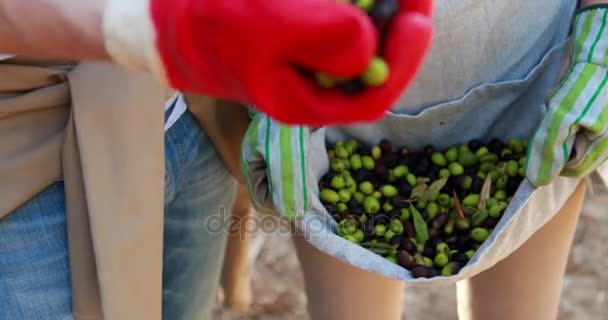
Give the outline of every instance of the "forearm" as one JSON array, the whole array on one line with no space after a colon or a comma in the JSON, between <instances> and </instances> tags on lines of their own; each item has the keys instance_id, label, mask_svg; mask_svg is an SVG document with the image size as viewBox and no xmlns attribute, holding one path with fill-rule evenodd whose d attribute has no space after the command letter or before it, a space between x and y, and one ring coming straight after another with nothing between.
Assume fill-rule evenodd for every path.
<instances>
[{"instance_id":1,"label":"forearm","mask_svg":"<svg viewBox=\"0 0 608 320\"><path fill-rule=\"evenodd\" d=\"M604 4L608 4L608 0L581 0L580 5L582 7L590 6L591 5Z\"/></svg>"},{"instance_id":2,"label":"forearm","mask_svg":"<svg viewBox=\"0 0 608 320\"><path fill-rule=\"evenodd\" d=\"M0 52L32 57L69 59L78 60L110 60L104 47L101 26L102 15L106 0L0 0Z\"/></svg>"}]
</instances>

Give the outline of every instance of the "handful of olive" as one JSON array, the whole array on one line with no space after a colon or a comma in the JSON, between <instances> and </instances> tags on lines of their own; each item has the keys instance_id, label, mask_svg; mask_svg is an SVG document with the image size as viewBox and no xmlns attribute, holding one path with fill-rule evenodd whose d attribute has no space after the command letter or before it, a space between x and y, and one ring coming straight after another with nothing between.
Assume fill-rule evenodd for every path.
<instances>
[{"instance_id":1,"label":"handful of olive","mask_svg":"<svg viewBox=\"0 0 608 320\"><path fill-rule=\"evenodd\" d=\"M389 68L383 57L375 56L363 74L356 78L352 79L342 79L323 73L317 72L315 75L317 84L325 88L339 87L344 92L350 94L354 94L362 91L365 86L377 87L383 85L389 77ZM399 5L398 0L337 0L339 1L349 3L366 12L372 21L378 33L381 40L389 26L392 19L399 10Z\"/></svg>"},{"instance_id":2,"label":"handful of olive","mask_svg":"<svg viewBox=\"0 0 608 320\"><path fill-rule=\"evenodd\" d=\"M340 236L364 247L409 270L414 277L450 276L455 274L468 263L476 251L491 234L525 176L525 153L528 141L510 137L507 141L493 139L487 143L475 140L443 150L437 150L430 145L416 152L412 152L406 148L394 148L391 142L385 139L375 146L365 146L355 140L337 142L328 151L330 170L320 179L320 198L326 209L338 223L337 231Z\"/></svg>"}]
</instances>

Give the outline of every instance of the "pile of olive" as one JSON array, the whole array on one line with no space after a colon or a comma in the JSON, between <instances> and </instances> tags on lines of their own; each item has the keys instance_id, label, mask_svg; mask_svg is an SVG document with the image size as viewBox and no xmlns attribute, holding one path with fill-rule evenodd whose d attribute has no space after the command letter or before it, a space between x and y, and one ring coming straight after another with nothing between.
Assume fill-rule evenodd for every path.
<instances>
[{"instance_id":1,"label":"pile of olive","mask_svg":"<svg viewBox=\"0 0 608 320\"><path fill-rule=\"evenodd\" d=\"M340 236L362 246L411 271L414 277L450 276L459 272L468 262L497 225L524 177L525 153L528 141L510 137L506 142L495 138L487 143L475 140L443 150L428 146L418 152L412 152L406 148L394 148L390 141L384 139L377 145L370 147L353 140L347 142L339 141L328 150L331 170L324 175L319 183L320 189L320 198L326 209L338 223L337 231Z\"/></svg>"},{"instance_id":2,"label":"pile of olive","mask_svg":"<svg viewBox=\"0 0 608 320\"><path fill-rule=\"evenodd\" d=\"M375 87L383 85L389 77L389 67L381 56L374 57L364 73L359 77L352 79L343 79L319 72L315 73L316 81L321 87L328 88L339 87L343 92L351 94L361 92L365 86ZM378 32L380 39L382 39L393 17L397 14L399 7L398 0L337 0L342 2L351 3L368 14ZM382 49L382 41L381 43L380 50Z\"/></svg>"}]
</instances>

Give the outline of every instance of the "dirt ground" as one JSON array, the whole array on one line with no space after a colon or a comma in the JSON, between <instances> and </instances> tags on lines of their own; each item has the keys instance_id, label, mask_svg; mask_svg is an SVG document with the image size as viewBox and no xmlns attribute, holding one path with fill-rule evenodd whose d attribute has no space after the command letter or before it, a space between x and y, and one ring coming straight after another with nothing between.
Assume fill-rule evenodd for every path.
<instances>
[{"instance_id":1,"label":"dirt ground","mask_svg":"<svg viewBox=\"0 0 608 320\"><path fill-rule=\"evenodd\" d=\"M565 279L558 320L594 320L606 319L608 312L608 199L604 201L588 202L578 225ZM222 320L233 319L237 320L260 319L269 320L280 319L309 320L306 309L306 298L304 294L302 275L292 244L287 236L273 234L264 236L265 240L257 258L253 273L253 304L247 313L238 315L225 311L218 305L215 312L215 319ZM406 290L407 312L406 320L427 319L449 320L456 319L456 307L455 288L451 286L436 288L411 288Z\"/></svg>"}]
</instances>

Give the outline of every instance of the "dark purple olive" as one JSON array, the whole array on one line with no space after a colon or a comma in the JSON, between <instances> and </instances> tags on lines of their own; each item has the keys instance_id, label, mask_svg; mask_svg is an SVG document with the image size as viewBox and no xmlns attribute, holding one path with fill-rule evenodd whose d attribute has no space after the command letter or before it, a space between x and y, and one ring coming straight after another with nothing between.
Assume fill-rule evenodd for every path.
<instances>
[{"instance_id":1,"label":"dark purple olive","mask_svg":"<svg viewBox=\"0 0 608 320\"><path fill-rule=\"evenodd\" d=\"M439 229L433 228L429 230L429 236L432 237L437 237L441 236L441 230Z\"/></svg>"},{"instance_id":2,"label":"dark purple olive","mask_svg":"<svg viewBox=\"0 0 608 320\"><path fill-rule=\"evenodd\" d=\"M458 262L458 263L465 266L468 261L469 260L466 254L462 252L457 252L452 255L452 261Z\"/></svg>"},{"instance_id":3,"label":"dark purple olive","mask_svg":"<svg viewBox=\"0 0 608 320\"><path fill-rule=\"evenodd\" d=\"M349 210L352 216L353 215L359 217L363 215L364 214L364 210L360 207L356 206L354 207L350 207Z\"/></svg>"},{"instance_id":4,"label":"dark purple olive","mask_svg":"<svg viewBox=\"0 0 608 320\"><path fill-rule=\"evenodd\" d=\"M387 214L379 213L373 216L371 220L374 226L378 224L384 224L388 225L390 223L390 219Z\"/></svg>"},{"instance_id":5,"label":"dark purple olive","mask_svg":"<svg viewBox=\"0 0 608 320\"><path fill-rule=\"evenodd\" d=\"M428 278L432 278L435 277L439 275L439 273L436 269L432 268L427 268L427 274Z\"/></svg>"},{"instance_id":6,"label":"dark purple olive","mask_svg":"<svg viewBox=\"0 0 608 320\"><path fill-rule=\"evenodd\" d=\"M326 210L330 215L337 214L338 212L337 207L333 205L329 204L324 205L324 206Z\"/></svg>"},{"instance_id":7,"label":"dark purple olive","mask_svg":"<svg viewBox=\"0 0 608 320\"><path fill-rule=\"evenodd\" d=\"M476 152L477 150L483 146L483 144L480 140L474 139L472 140L470 140L467 145L471 151Z\"/></svg>"},{"instance_id":8,"label":"dark purple olive","mask_svg":"<svg viewBox=\"0 0 608 320\"><path fill-rule=\"evenodd\" d=\"M516 158L512 153L508 153L503 156L502 155L502 160L507 161L512 160L516 160Z\"/></svg>"},{"instance_id":9,"label":"dark purple olive","mask_svg":"<svg viewBox=\"0 0 608 320\"><path fill-rule=\"evenodd\" d=\"M371 180L373 177L373 172L364 169L360 169L353 172L352 175L353 179L358 183Z\"/></svg>"},{"instance_id":10,"label":"dark purple olive","mask_svg":"<svg viewBox=\"0 0 608 320\"><path fill-rule=\"evenodd\" d=\"M393 246L397 246L401 247L401 243L404 237L402 236L404 235L394 235L389 242L389 244Z\"/></svg>"},{"instance_id":11,"label":"dark purple olive","mask_svg":"<svg viewBox=\"0 0 608 320\"><path fill-rule=\"evenodd\" d=\"M415 263L413 258L409 252L401 250L397 252L397 259L400 265L405 268L409 270L415 266Z\"/></svg>"},{"instance_id":12,"label":"dark purple olive","mask_svg":"<svg viewBox=\"0 0 608 320\"><path fill-rule=\"evenodd\" d=\"M468 177L467 175L457 175L459 176L454 176L452 179L454 188L458 191L460 190L464 190L465 188L466 181Z\"/></svg>"},{"instance_id":13,"label":"dark purple olive","mask_svg":"<svg viewBox=\"0 0 608 320\"><path fill-rule=\"evenodd\" d=\"M499 219L489 217L484 221L483 226L488 229L493 228L498 224L499 220Z\"/></svg>"},{"instance_id":14,"label":"dark purple olive","mask_svg":"<svg viewBox=\"0 0 608 320\"><path fill-rule=\"evenodd\" d=\"M469 167L464 167L464 174L468 176L475 176L477 173L478 168L474 166L467 166Z\"/></svg>"},{"instance_id":15,"label":"dark purple olive","mask_svg":"<svg viewBox=\"0 0 608 320\"><path fill-rule=\"evenodd\" d=\"M422 265L416 265L410 270L413 276L413 277L417 278L428 277L429 273L428 272L428 268Z\"/></svg>"},{"instance_id":16,"label":"dark purple olive","mask_svg":"<svg viewBox=\"0 0 608 320\"><path fill-rule=\"evenodd\" d=\"M440 168L439 168L435 166L431 166L428 171L427 173L427 177L431 179L431 181L435 181L439 179L439 176Z\"/></svg>"},{"instance_id":17,"label":"dark purple olive","mask_svg":"<svg viewBox=\"0 0 608 320\"><path fill-rule=\"evenodd\" d=\"M512 196L515 195L515 194L519 188L521 181L518 181L518 179L514 179L510 178L507 183L505 190L508 196Z\"/></svg>"},{"instance_id":18,"label":"dark purple olive","mask_svg":"<svg viewBox=\"0 0 608 320\"><path fill-rule=\"evenodd\" d=\"M429 219L429 215L427 211L428 210L423 210L421 213L422 218L426 221Z\"/></svg>"},{"instance_id":19,"label":"dark purple olive","mask_svg":"<svg viewBox=\"0 0 608 320\"><path fill-rule=\"evenodd\" d=\"M437 229L442 230L445 225L448 221L449 218L447 214L439 214L433 221L431 229Z\"/></svg>"},{"instance_id":20,"label":"dark purple olive","mask_svg":"<svg viewBox=\"0 0 608 320\"><path fill-rule=\"evenodd\" d=\"M471 186L471 192L476 194L480 194L484 183L484 180L479 177L480 176L474 175L473 178Z\"/></svg>"},{"instance_id":21,"label":"dark purple olive","mask_svg":"<svg viewBox=\"0 0 608 320\"><path fill-rule=\"evenodd\" d=\"M405 235L409 238L413 238L416 235L414 227L411 221L407 221L403 223L404 225L404 231Z\"/></svg>"},{"instance_id":22,"label":"dark purple olive","mask_svg":"<svg viewBox=\"0 0 608 320\"><path fill-rule=\"evenodd\" d=\"M467 190L456 188L455 188L458 198L462 201L468 194Z\"/></svg>"},{"instance_id":23,"label":"dark purple olive","mask_svg":"<svg viewBox=\"0 0 608 320\"><path fill-rule=\"evenodd\" d=\"M435 150L434 146L430 145L426 145L423 150L425 155L430 158L435 151Z\"/></svg>"},{"instance_id":24,"label":"dark purple olive","mask_svg":"<svg viewBox=\"0 0 608 320\"><path fill-rule=\"evenodd\" d=\"M436 248L433 246L426 246L423 251L422 254L424 256L428 257L432 259L435 257L436 253Z\"/></svg>"},{"instance_id":25,"label":"dark purple olive","mask_svg":"<svg viewBox=\"0 0 608 320\"><path fill-rule=\"evenodd\" d=\"M389 168L392 168L398 165L399 157L397 154L393 153L388 153L390 154L383 155L381 159L380 158L380 163L385 166Z\"/></svg>"},{"instance_id":26,"label":"dark purple olive","mask_svg":"<svg viewBox=\"0 0 608 320\"><path fill-rule=\"evenodd\" d=\"M461 250L468 250L468 249L470 245L471 241L470 237L468 233L463 234L459 235L453 245L456 249Z\"/></svg>"},{"instance_id":27,"label":"dark purple olive","mask_svg":"<svg viewBox=\"0 0 608 320\"><path fill-rule=\"evenodd\" d=\"M413 189L411 185L405 180L401 180L403 181L398 182L397 188L400 196L402 196L406 198L409 198L411 195L412 189ZM398 206L393 205L396 207Z\"/></svg>"},{"instance_id":28,"label":"dark purple olive","mask_svg":"<svg viewBox=\"0 0 608 320\"><path fill-rule=\"evenodd\" d=\"M401 243L400 248L407 251L412 254L416 252L417 251L417 247L409 238L405 237L404 236L401 240Z\"/></svg>"},{"instance_id":29,"label":"dark purple olive","mask_svg":"<svg viewBox=\"0 0 608 320\"><path fill-rule=\"evenodd\" d=\"M322 180L324 180L328 182L332 182L331 181L336 175L336 173L332 171L329 171L323 175Z\"/></svg>"},{"instance_id":30,"label":"dark purple olive","mask_svg":"<svg viewBox=\"0 0 608 320\"><path fill-rule=\"evenodd\" d=\"M399 9L399 4L398 0L376 0L374 6L369 14L372 20L375 27L379 34L379 38L381 39L385 38L385 34L389 27L393 17L395 16Z\"/></svg>"},{"instance_id":31,"label":"dark purple olive","mask_svg":"<svg viewBox=\"0 0 608 320\"><path fill-rule=\"evenodd\" d=\"M374 170L374 173L377 178L381 181L386 182L388 181L390 176L389 171L386 166L382 165L377 165Z\"/></svg>"},{"instance_id":32,"label":"dark purple olive","mask_svg":"<svg viewBox=\"0 0 608 320\"><path fill-rule=\"evenodd\" d=\"M488 149L491 153L500 154L501 151L504 146L504 143L500 140L496 138L495 138L491 140L488 145Z\"/></svg>"},{"instance_id":33,"label":"dark purple olive","mask_svg":"<svg viewBox=\"0 0 608 320\"><path fill-rule=\"evenodd\" d=\"M354 197L350 197L352 198L349 200L347 204L348 208L352 211L352 209L358 206L358 204L356 200L355 201Z\"/></svg>"},{"instance_id":34,"label":"dark purple olive","mask_svg":"<svg viewBox=\"0 0 608 320\"><path fill-rule=\"evenodd\" d=\"M348 81L341 84L340 83L340 87L344 93L349 94L356 94L362 92L364 89L364 85L363 83L360 79L356 78L358 79L353 79Z\"/></svg>"},{"instance_id":35,"label":"dark purple olive","mask_svg":"<svg viewBox=\"0 0 608 320\"><path fill-rule=\"evenodd\" d=\"M358 153L362 156L366 155L369 156L371 155L371 148L369 146L365 145L360 145L358 149L357 150Z\"/></svg>"},{"instance_id":36,"label":"dark purple olive","mask_svg":"<svg viewBox=\"0 0 608 320\"><path fill-rule=\"evenodd\" d=\"M383 155L391 153L393 150L392 142L390 140L386 139L382 139L379 144L379 146L381 150Z\"/></svg>"},{"instance_id":37,"label":"dark purple olive","mask_svg":"<svg viewBox=\"0 0 608 320\"><path fill-rule=\"evenodd\" d=\"M399 196L392 197L390 200L391 205L396 208L400 209L409 207L409 203L408 196L398 195ZM401 191L399 187L398 186L398 190L401 195ZM409 185L406 181L405 183L409 188Z\"/></svg>"},{"instance_id":38,"label":"dark purple olive","mask_svg":"<svg viewBox=\"0 0 608 320\"><path fill-rule=\"evenodd\" d=\"M387 213L388 217L391 219L399 219L401 215L401 213L399 209L393 209Z\"/></svg>"},{"instance_id":39,"label":"dark purple olive","mask_svg":"<svg viewBox=\"0 0 608 320\"><path fill-rule=\"evenodd\" d=\"M437 237L433 237L429 239L428 239L425 244L427 246L435 247L439 244L443 242L443 240L441 238Z\"/></svg>"},{"instance_id":40,"label":"dark purple olive","mask_svg":"<svg viewBox=\"0 0 608 320\"><path fill-rule=\"evenodd\" d=\"M364 233L367 237L370 237L375 235L375 230L372 221L369 220L362 224L362 229Z\"/></svg>"}]
</instances>

